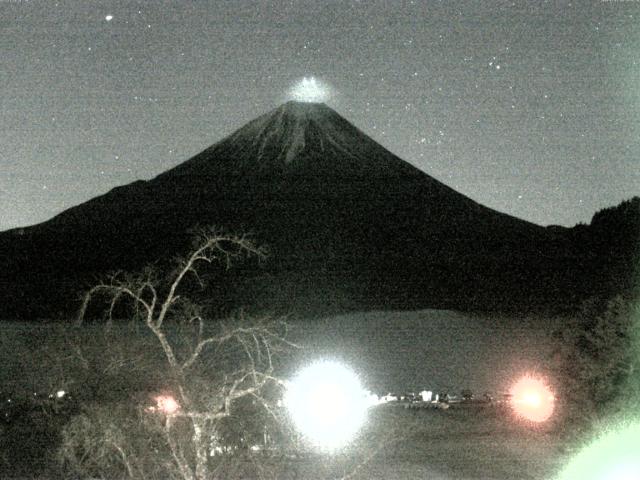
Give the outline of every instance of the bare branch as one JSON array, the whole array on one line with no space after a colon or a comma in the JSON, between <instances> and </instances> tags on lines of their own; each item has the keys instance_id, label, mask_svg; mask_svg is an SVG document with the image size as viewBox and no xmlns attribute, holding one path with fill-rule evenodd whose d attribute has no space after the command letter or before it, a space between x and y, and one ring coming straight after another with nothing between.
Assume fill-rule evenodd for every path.
<instances>
[{"instance_id":1,"label":"bare branch","mask_svg":"<svg viewBox=\"0 0 640 480\"><path fill-rule=\"evenodd\" d=\"M174 371L177 371L179 366L172 347L171 346L164 333L154 322L150 320L146 323L150 329L154 334L158 340L164 352L168 362Z\"/></svg>"},{"instance_id":2,"label":"bare branch","mask_svg":"<svg viewBox=\"0 0 640 480\"><path fill-rule=\"evenodd\" d=\"M126 296L132 299L134 304L143 306L149 317L153 314L153 306L145 301L140 292L133 292L132 286L129 282L120 280L117 273L110 276L110 283L101 283L91 288L85 295L77 319L78 325L83 322L89 304L94 297L99 294L105 294L111 298L111 310L116 301L121 297Z\"/></svg>"},{"instance_id":3,"label":"bare branch","mask_svg":"<svg viewBox=\"0 0 640 480\"><path fill-rule=\"evenodd\" d=\"M204 340L199 340L194 350L187 360L181 365L181 370L186 370L190 368L197 360L200 355L206 346L213 343L221 343L219 339L211 337Z\"/></svg>"},{"instance_id":4,"label":"bare branch","mask_svg":"<svg viewBox=\"0 0 640 480\"><path fill-rule=\"evenodd\" d=\"M121 301L132 302L136 319L144 318L144 323L158 343L171 370L166 388L179 397L179 410L164 415L164 422L155 424L155 428L161 428L171 455L166 457L176 466L174 472L184 480L200 480L208 470L209 429L222 424L216 423L231 415L233 410L246 404L237 401L247 396L255 399L274 419L278 415L264 395L265 387L271 384L282 386L284 382L274 377L272 355L284 346L296 346L286 339L286 323L272 323L267 317L248 323L242 311L235 320L239 323L229 326L217 324L211 331L205 329L205 315L201 307L191 302L181 290L187 276L192 275L201 288L205 284L198 267L218 262L228 270L234 260L246 256L265 257L265 251L246 237L223 234L211 229L203 229L198 232L192 252L177 263L176 269L161 282L150 267L137 276L126 276L119 272L93 287L85 294L78 317L79 322L83 322L91 300L103 294L107 299L108 319L112 319ZM188 335L177 339L168 333L165 323L176 320ZM203 358L206 350L206 362L213 361L212 376L200 378L202 371L194 368ZM214 395L200 391L202 384L211 381L206 388L214 388ZM118 450L123 461L127 461L126 450ZM190 439L184 440L185 431L190 431ZM135 472L125 463L130 476ZM236 355L243 357L236 362ZM186 448L183 441L190 442ZM237 368L235 372L227 371Z\"/></svg>"},{"instance_id":5,"label":"bare branch","mask_svg":"<svg viewBox=\"0 0 640 480\"><path fill-rule=\"evenodd\" d=\"M127 471L129 478L135 478L134 472L132 467L128 459L128 456L120 445L111 439L107 442L118 452L123 464Z\"/></svg>"},{"instance_id":6,"label":"bare branch","mask_svg":"<svg viewBox=\"0 0 640 480\"><path fill-rule=\"evenodd\" d=\"M171 428L173 424L173 417L168 415L165 422L164 431L165 437L170 448L173 457L184 480L196 480L189 465L171 432Z\"/></svg>"}]
</instances>

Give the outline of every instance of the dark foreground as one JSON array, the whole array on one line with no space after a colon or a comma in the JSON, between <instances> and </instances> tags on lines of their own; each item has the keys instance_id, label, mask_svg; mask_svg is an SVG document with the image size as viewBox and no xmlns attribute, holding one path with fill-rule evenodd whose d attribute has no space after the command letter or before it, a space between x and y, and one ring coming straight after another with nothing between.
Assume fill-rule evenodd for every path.
<instances>
[{"instance_id":1,"label":"dark foreground","mask_svg":"<svg viewBox=\"0 0 640 480\"><path fill-rule=\"evenodd\" d=\"M485 480L552 479L568 460L567 444L552 426L527 425L513 417L507 407L453 407L447 410L431 409L409 409L400 404L386 404L371 408L367 424L358 439L351 445L338 452L330 453L314 453L301 449L294 454L280 454L257 452L245 458L255 466L259 464L263 479L301 480L332 479L374 479L397 480L425 478L436 480ZM39 465L22 465L21 471L2 471L2 479L62 478L54 460L55 454ZM30 431L31 441L38 443L39 432ZM233 478L250 478L238 472L240 476Z\"/></svg>"},{"instance_id":2,"label":"dark foreground","mask_svg":"<svg viewBox=\"0 0 640 480\"><path fill-rule=\"evenodd\" d=\"M387 404L371 408L368 423L352 446L331 455L309 454L270 458L259 452L249 460L265 467L263 479L415 479L551 479L569 458L562 452L565 446L551 425L534 428L516 420L508 410L495 407L452 408L448 410L406 409L401 404ZM505 391L514 375L523 374L548 348L542 329L532 336L526 328L506 329L510 323L479 319L470 320L463 315L443 310L405 313L376 312L334 318L301 327L298 334L314 347L302 349L297 365L304 365L309 358L340 358L364 375L367 387L414 388L470 387L475 391L489 389ZM0 478L65 478L58 468L56 454L62 428L80 410L80 405L66 398L51 407L22 406L15 398L9 405L8 394L3 396L3 418L0 422ZM70 353L63 347L52 350L57 354L50 358L39 354L47 345L67 345L67 331L28 323L5 323L0 331L0 350L3 354L0 384L9 392L22 391L25 398L37 391L55 392L64 385L55 379L73 378L73 370L57 352ZM71 400L86 392L86 385L75 384L71 386ZM84 327L82 339L102 338L94 328ZM105 391L90 398L104 402ZM57 358L62 363L58 372L51 358ZM242 474L234 478L252 478Z\"/></svg>"},{"instance_id":3,"label":"dark foreground","mask_svg":"<svg viewBox=\"0 0 640 480\"><path fill-rule=\"evenodd\" d=\"M399 405L388 404L372 408L369 424L356 445L338 454L301 459L295 462L287 478L306 479L342 478L399 480L423 478L449 480L483 480L552 479L568 459L564 443L559 435L548 427L526 425L511 416L509 410L494 407L452 408L446 411L433 409L411 410Z\"/></svg>"}]
</instances>

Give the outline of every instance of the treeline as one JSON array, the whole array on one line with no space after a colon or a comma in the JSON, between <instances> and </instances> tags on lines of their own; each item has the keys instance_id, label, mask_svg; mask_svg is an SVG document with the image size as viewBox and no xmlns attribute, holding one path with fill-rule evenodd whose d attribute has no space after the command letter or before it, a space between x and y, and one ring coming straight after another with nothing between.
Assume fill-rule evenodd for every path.
<instances>
[{"instance_id":1,"label":"treeline","mask_svg":"<svg viewBox=\"0 0 640 480\"><path fill-rule=\"evenodd\" d=\"M594 214L589 225L579 224L569 230L570 248L575 252L576 264L570 271L576 280L574 286L581 303L591 297L610 298L618 294L628 298L636 297L640 291L640 197L634 197L613 207L603 209Z\"/></svg>"},{"instance_id":2,"label":"treeline","mask_svg":"<svg viewBox=\"0 0 640 480\"><path fill-rule=\"evenodd\" d=\"M568 236L571 255L560 267L565 269L565 291L572 294L559 311L561 319L555 333L557 346L550 363L550 370L561 408L562 425L566 432L588 431L618 416L627 416L640 407L640 197L634 197L614 207L606 208L595 213L589 225L579 224L565 232L557 232Z\"/></svg>"},{"instance_id":3,"label":"treeline","mask_svg":"<svg viewBox=\"0 0 640 480\"><path fill-rule=\"evenodd\" d=\"M610 298L592 298L584 302L579 310L566 318L553 334L558 342L550 363L551 374L561 407L559 414L566 431L590 429L600 422L619 415L626 416L637 411L640 404L640 304L637 300L624 298L621 294Z\"/></svg>"}]
</instances>

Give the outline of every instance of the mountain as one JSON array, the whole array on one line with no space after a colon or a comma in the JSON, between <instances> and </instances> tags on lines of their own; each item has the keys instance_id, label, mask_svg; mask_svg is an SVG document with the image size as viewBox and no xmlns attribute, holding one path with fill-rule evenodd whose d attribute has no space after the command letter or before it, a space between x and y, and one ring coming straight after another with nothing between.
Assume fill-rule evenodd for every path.
<instances>
[{"instance_id":1,"label":"mountain","mask_svg":"<svg viewBox=\"0 0 640 480\"><path fill-rule=\"evenodd\" d=\"M323 313L362 309L441 307L480 310L541 307L556 303L565 292L583 288L572 266L577 260L570 233L561 229L545 228L484 207L457 192L392 154L324 104L289 102L252 121L194 157L150 180L133 182L70 209L41 224L0 233L0 285L5 293L0 310L0 318L48 317L74 311L80 291L108 271L141 269L147 262L162 261L187 250L191 229L198 225L215 225L231 232L248 232L271 251L265 264L248 263L233 269L223 283L206 293L218 306Z\"/></svg>"}]
</instances>

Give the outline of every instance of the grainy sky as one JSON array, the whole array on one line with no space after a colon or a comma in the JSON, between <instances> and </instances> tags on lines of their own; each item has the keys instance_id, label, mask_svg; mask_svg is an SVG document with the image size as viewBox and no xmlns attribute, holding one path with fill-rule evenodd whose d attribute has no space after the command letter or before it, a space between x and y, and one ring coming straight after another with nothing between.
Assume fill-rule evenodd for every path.
<instances>
[{"instance_id":1,"label":"grainy sky","mask_svg":"<svg viewBox=\"0 0 640 480\"><path fill-rule=\"evenodd\" d=\"M640 193L640 1L589 0L571 1L354 1L303 0L297 1L77 0L0 0L0 136L0 230L37 223L114 187L140 179L148 179L184 161L248 121L287 100L290 89L304 77L314 77L332 92L326 103L397 155L480 203L536 223L569 225L589 221L595 211Z\"/></svg>"}]
</instances>

